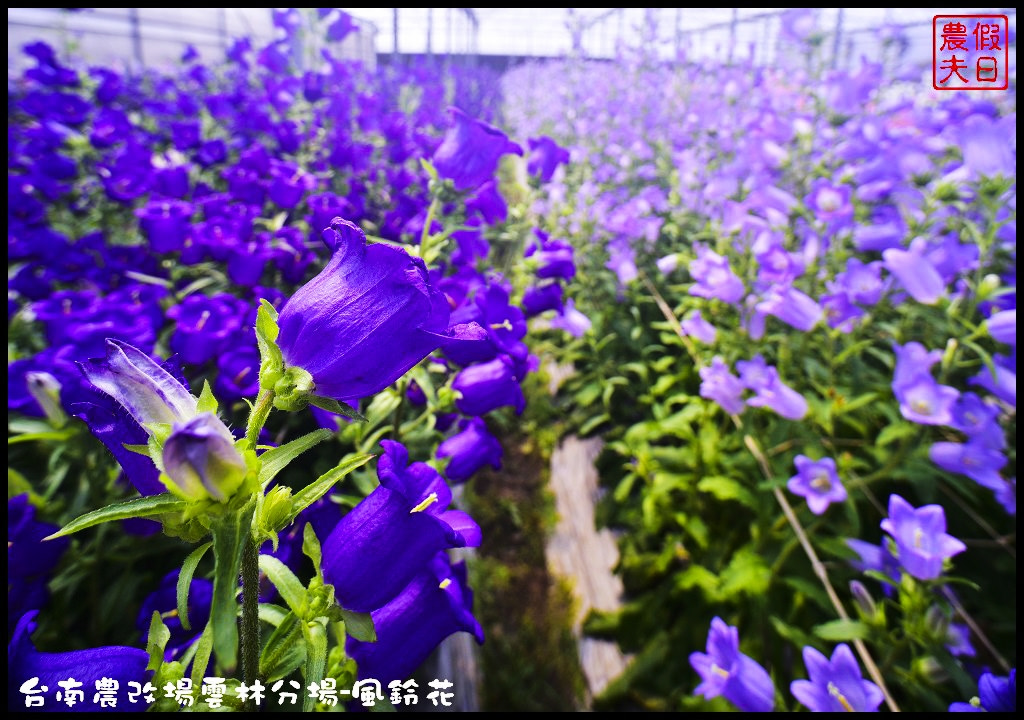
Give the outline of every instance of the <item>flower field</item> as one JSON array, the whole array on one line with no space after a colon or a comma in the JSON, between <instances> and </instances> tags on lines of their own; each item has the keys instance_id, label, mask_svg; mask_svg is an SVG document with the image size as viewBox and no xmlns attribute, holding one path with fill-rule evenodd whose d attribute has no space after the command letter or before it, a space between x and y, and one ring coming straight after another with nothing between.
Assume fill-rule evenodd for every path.
<instances>
[{"instance_id":1,"label":"flower field","mask_svg":"<svg viewBox=\"0 0 1024 720\"><path fill-rule=\"evenodd\" d=\"M1011 711L1015 709L1016 369L1015 92L934 92L925 81L892 81L867 57L852 72L827 68L812 30L793 36L806 61L788 67L660 59L643 40L608 62L575 56L518 64L505 71L430 56L367 67L333 52L356 27L346 12L274 10L276 42L236 39L216 65L187 52L174 68L133 73L91 64L39 41L23 48L30 68L9 78L9 421L8 706L10 711L407 710L449 705L461 688L427 669L444 639L460 634L513 651L483 665L482 711L535 710L526 697L488 692L503 673L554 688L548 709L627 711ZM490 625L500 572L465 548L487 553L501 515L517 535L544 535L542 491L521 508L490 507L479 484L544 483L524 447L545 460L560 437L601 437L597 522L618 538L622 608L588 614L583 632L616 643L630 659L625 672L593 699L543 673L550 653ZM523 587L522 627L547 627ZM308 57L291 52L301 35Z\"/></svg>"}]
</instances>

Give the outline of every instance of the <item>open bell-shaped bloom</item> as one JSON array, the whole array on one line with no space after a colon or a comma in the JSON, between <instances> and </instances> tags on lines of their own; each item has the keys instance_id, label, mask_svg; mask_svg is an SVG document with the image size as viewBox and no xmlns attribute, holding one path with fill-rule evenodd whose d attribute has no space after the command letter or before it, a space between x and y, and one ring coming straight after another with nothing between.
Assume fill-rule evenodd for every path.
<instances>
[{"instance_id":1,"label":"open bell-shaped bloom","mask_svg":"<svg viewBox=\"0 0 1024 720\"><path fill-rule=\"evenodd\" d=\"M311 374L316 394L347 401L369 396L390 385L443 343L459 337L466 327L449 328L449 306L444 294L431 285L423 261L394 246L382 243L367 245L363 231L348 220L335 218L323 236L334 254L325 269L294 293L280 313L278 342L287 365L301 368Z\"/></svg>"},{"instance_id":2,"label":"open bell-shaped bloom","mask_svg":"<svg viewBox=\"0 0 1024 720\"><path fill-rule=\"evenodd\" d=\"M523 149L516 143L511 141L504 132L486 123L471 117L458 108L451 106L448 110L453 122L433 157L433 163L440 176L453 180L456 190L463 191L473 189L494 177L501 156L505 154L523 155Z\"/></svg>"},{"instance_id":3,"label":"open bell-shaped bloom","mask_svg":"<svg viewBox=\"0 0 1024 720\"><path fill-rule=\"evenodd\" d=\"M322 566L325 582L333 585L338 603L346 609L361 612L376 610L392 600L439 551L454 547L478 546L481 539L480 528L465 512L447 509L451 501L451 491L439 473L427 464L420 462L409 464L407 448L397 442L385 440L380 443L385 450L378 463L379 486L343 517L324 542Z\"/></svg>"}]
</instances>

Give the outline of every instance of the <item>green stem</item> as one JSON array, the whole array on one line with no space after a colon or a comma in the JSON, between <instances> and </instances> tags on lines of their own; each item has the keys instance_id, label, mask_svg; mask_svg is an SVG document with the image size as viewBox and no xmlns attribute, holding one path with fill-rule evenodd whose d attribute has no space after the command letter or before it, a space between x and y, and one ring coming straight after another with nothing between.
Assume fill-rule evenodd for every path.
<instances>
[{"instance_id":1,"label":"green stem","mask_svg":"<svg viewBox=\"0 0 1024 720\"><path fill-rule=\"evenodd\" d=\"M259 661L261 644L260 637L260 625L258 613L258 594L259 572L258 563L259 549L257 544L250 536L246 541L243 551L241 569L243 598L242 603L241 639L243 682L248 686L252 686L258 677ZM255 697L250 696L245 702L244 711L249 712L257 712Z\"/></svg>"},{"instance_id":2,"label":"green stem","mask_svg":"<svg viewBox=\"0 0 1024 720\"><path fill-rule=\"evenodd\" d=\"M246 435L246 439L250 448L255 451L257 444L259 434L266 422L273 407L273 403L275 395L274 390L262 390L251 413L247 424Z\"/></svg>"},{"instance_id":3,"label":"green stem","mask_svg":"<svg viewBox=\"0 0 1024 720\"><path fill-rule=\"evenodd\" d=\"M428 256L429 241L433 238L431 228L439 205L439 201L436 196L431 202L428 209L421 236L420 247L420 256L425 263L429 264L431 260Z\"/></svg>"}]
</instances>

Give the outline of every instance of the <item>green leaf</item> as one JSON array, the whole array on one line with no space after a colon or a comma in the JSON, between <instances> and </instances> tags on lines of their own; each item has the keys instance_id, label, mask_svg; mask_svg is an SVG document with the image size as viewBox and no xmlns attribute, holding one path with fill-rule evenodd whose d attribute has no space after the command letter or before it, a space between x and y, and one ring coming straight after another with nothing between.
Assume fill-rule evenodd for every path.
<instances>
[{"instance_id":1,"label":"green leaf","mask_svg":"<svg viewBox=\"0 0 1024 720\"><path fill-rule=\"evenodd\" d=\"M708 476L701 479L696 486L699 491L711 494L717 499L722 501L735 500L748 507L756 509L757 505L754 495L745 487L733 479L723 476Z\"/></svg>"},{"instance_id":2,"label":"green leaf","mask_svg":"<svg viewBox=\"0 0 1024 720\"><path fill-rule=\"evenodd\" d=\"M728 565L721 573L721 593L725 598L742 593L752 597L764 596L771 584L772 574L763 557L748 547L744 547L736 552Z\"/></svg>"},{"instance_id":3,"label":"green leaf","mask_svg":"<svg viewBox=\"0 0 1024 720\"><path fill-rule=\"evenodd\" d=\"M377 638L372 618L370 613L359 613L342 608L341 612L344 618L346 633L357 640L368 642L376 642Z\"/></svg>"},{"instance_id":4,"label":"green leaf","mask_svg":"<svg viewBox=\"0 0 1024 720\"><path fill-rule=\"evenodd\" d=\"M170 631L163 622L161 617L159 611L154 610L151 620L147 641L147 652L150 658L146 669L154 671L158 670L163 662L166 647L171 635Z\"/></svg>"},{"instance_id":5,"label":"green leaf","mask_svg":"<svg viewBox=\"0 0 1024 720\"><path fill-rule=\"evenodd\" d=\"M846 619L838 619L813 627L814 634L826 641L841 642L857 639L867 639L870 629L863 623L859 621Z\"/></svg>"},{"instance_id":6,"label":"green leaf","mask_svg":"<svg viewBox=\"0 0 1024 720\"><path fill-rule=\"evenodd\" d=\"M34 441L45 441L62 442L75 435L79 431L74 426L69 428L58 430L51 429L46 431L22 434L9 437L8 444L11 445Z\"/></svg>"},{"instance_id":7,"label":"green leaf","mask_svg":"<svg viewBox=\"0 0 1024 720\"><path fill-rule=\"evenodd\" d=\"M259 674L269 683L288 676L306 660L306 643L303 635L302 624L294 613L287 612L272 633L261 653L259 661Z\"/></svg>"},{"instance_id":8,"label":"green leaf","mask_svg":"<svg viewBox=\"0 0 1024 720\"><path fill-rule=\"evenodd\" d=\"M157 495L138 498L126 502L104 507L81 516L67 524L59 531L43 539L48 540L69 535L102 523L140 517L150 517L161 514L179 512L183 511L187 506L186 502L167 493Z\"/></svg>"},{"instance_id":9,"label":"green leaf","mask_svg":"<svg viewBox=\"0 0 1024 720\"><path fill-rule=\"evenodd\" d=\"M197 403L197 413L201 413L208 412L216 414L219 404L213 394L208 379L204 384L203 388Z\"/></svg>"},{"instance_id":10,"label":"green leaf","mask_svg":"<svg viewBox=\"0 0 1024 720\"><path fill-rule=\"evenodd\" d=\"M259 567L279 592L288 606L300 619L304 617L308 608L306 589L290 569L275 557L268 555L259 555Z\"/></svg>"},{"instance_id":11,"label":"green leaf","mask_svg":"<svg viewBox=\"0 0 1024 720\"><path fill-rule=\"evenodd\" d=\"M213 626L213 646L219 663L227 673L233 672L237 663L238 639L238 626L237 622L238 608L237 595L241 561L245 543L250 541L249 535L255 504L253 500L237 511L216 517L211 525L215 562L210 622Z\"/></svg>"},{"instance_id":12,"label":"green leaf","mask_svg":"<svg viewBox=\"0 0 1024 720\"><path fill-rule=\"evenodd\" d=\"M346 416L358 422L368 422L367 418L350 405L331 398L315 395L311 395L308 400L310 404L327 411Z\"/></svg>"},{"instance_id":13,"label":"green leaf","mask_svg":"<svg viewBox=\"0 0 1024 720\"><path fill-rule=\"evenodd\" d=\"M321 566L322 560L321 545L310 522L303 527L303 535L302 552L312 561L313 565L317 572L319 578L321 575Z\"/></svg>"},{"instance_id":14,"label":"green leaf","mask_svg":"<svg viewBox=\"0 0 1024 720\"><path fill-rule=\"evenodd\" d=\"M270 603L260 603L258 607L258 614L260 620L276 627L280 625L289 615L289 611L278 605Z\"/></svg>"},{"instance_id":15,"label":"green leaf","mask_svg":"<svg viewBox=\"0 0 1024 720\"><path fill-rule=\"evenodd\" d=\"M298 456L335 434L331 430L321 429L302 436L285 444L262 453L259 457L260 463L259 480L261 487L265 487L274 477Z\"/></svg>"},{"instance_id":16,"label":"green leaf","mask_svg":"<svg viewBox=\"0 0 1024 720\"><path fill-rule=\"evenodd\" d=\"M212 546L212 542L207 542L195 550L185 559L179 575L176 591L177 595L177 609L180 621L184 630L191 631L187 610L188 606L188 595L192 579L196 568L206 551Z\"/></svg>"},{"instance_id":17,"label":"green leaf","mask_svg":"<svg viewBox=\"0 0 1024 720\"><path fill-rule=\"evenodd\" d=\"M202 687L204 677L208 668L213 649L213 627L211 623L207 623L196 645L196 650L193 660L191 677L193 686L197 688Z\"/></svg>"},{"instance_id":18,"label":"green leaf","mask_svg":"<svg viewBox=\"0 0 1024 720\"><path fill-rule=\"evenodd\" d=\"M921 426L908 422L898 422L886 426L878 435L876 439L876 446L883 447L895 441L923 432Z\"/></svg>"},{"instance_id":19,"label":"green leaf","mask_svg":"<svg viewBox=\"0 0 1024 720\"><path fill-rule=\"evenodd\" d=\"M319 622L311 622L303 629L306 637L306 659L304 679L308 686L314 684L318 685L323 681L327 657L327 632L323 624ZM312 712L315 698L310 692L304 695L303 712Z\"/></svg>"},{"instance_id":20,"label":"green leaf","mask_svg":"<svg viewBox=\"0 0 1024 720\"><path fill-rule=\"evenodd\" d=\"M300 512L314 503L322 497L340 480L353 471L364 465L376 455L370 454L360 454L346 457L339 465L321 476L315 481L294 495L292 501L291 519L293 520Z\"/></svg>"}]
</instances>

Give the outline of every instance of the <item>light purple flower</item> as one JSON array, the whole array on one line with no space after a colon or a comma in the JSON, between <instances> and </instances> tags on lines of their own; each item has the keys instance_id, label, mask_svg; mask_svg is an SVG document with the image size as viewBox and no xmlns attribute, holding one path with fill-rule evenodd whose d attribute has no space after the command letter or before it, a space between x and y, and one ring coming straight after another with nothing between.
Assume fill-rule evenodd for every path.
<instances>
[{"instance_id":1,"label":"light purple flower","mask_svg":"<svg viewBox=\"0 0 1024 720\"><path fill-rule=\"evenodd\" d=\"M722 695L740 710L746 712L771 712L774 707L774 687L767 671L750 657L739 652L738 629L728 625L718 616L712 620L707 640L706 653L695 652L690 655L690 664L703 680L693 693L702 695L708 700Z\"/></svg>"},{"instance_id":2,"label":"light purple flower","mask_svg":"<svg viewBox=\"0 0 1024 720\"><path fill-rule=\"evenodd\" d=\"M762 356L757 355L750 361L737 361L737 368L740 372L743 384L757 395L746 400L747 404L753 407L768 407L782 417L793 420L799 420L806 416L809 408L806 400L802 395L780 381L776 368L767 366Z\"/></svg>"},{"instance_id":3,"label":"light purple flower","mask_svg":"<svg viewBox=\"0 0 1024 720\"><path fill-rule=\"evenodd\" d=\"M729 303L735 303L742 298L746 290L743 282L731 269L727 259L705 246L698 244L696 248L698 257L689 264L689 271L697 283L689 289L690 294L710 298L716 298Z\"/></svg>"},{"instance_id":4,"label":"light purple flower","mask_svg":"<svg viewBox=\"0 0 1024 720\"><path fill-rule=\"evenodd\" d=\"M952 409L960 394L955 388L938 384L931 375L921 372L902 385L893 384L893 389L903 417L916 423L932 425L950 425L952 421Z\"/></svg>"},{"instance_id":5,"label":"light purple flower","mask_svg":"<svg viewBox=\"0 0 1024 720\"><path fill-rule=\"evenodd\" d=\"M742 398L744 386L740 379L733 375L728 367L720 356L715 356L711 365L700 369L699 373L702 380L699 393L703 397L716 402L728 413L738 415L742 414L745 408Z\"/></svg>"},{"instance_id":6,"label":"light purple flower","mask_svg":"<svg viewBox=\"0 0 1024 720\"><path fill-rule=\"evenodd\" d=\"M897 557L902 567L912 576L921 580L937 579L942 573L944 560L966 550L964 543L946 533L946 521L943 507L934 504L915 508L899 495L894 494L889 497L889 517L881 522L881 528L893 538L897 546Z\"/></svg>"},{"instance_id":7,"label":"light purple flower","mask_svg":"<svg viewBox=\"0 0 1024 720\"><path fill-rule=\"evenodd\" d=\"M712 345L715 341L717 333L715 326L704 320L700 311L696 310L681 322L681 328L684 333L689 336L695 338L705 344Z\"/></svg>"},{"instance_id":8,"label":"light purple flower","mask_svg":"<svg viewBox=\"0 0 1024 720\"><path fill-rule=\"evenodd\" d=\"M888 249L883 251L884 264L891 273L896 276L906 291L918 302L930 305L934 304L946 291L945 283L938 271L925 256L926 247L922 238L914 240L908 250L898 249Z\"/></svg>"},{"instance_id":9,"label":"light purple flower","mask_svg":"<svg viewBox=\"0 0 1024 720\"><path fill-rule=\"evenodd\" d=\"M1006 310L995 313L987 319L986 326L991 337L999 342L1007 344L1015 347L1016 343L1016 312L1015 308L1011 310Z\"/></svg>"},{"instance_id":10,"label":"light purple flower","mask_svg":"<svg viewBox=\"0 0 1024 720\"><path fill-rule=\"evenodd\" d=\"M793 681L789 689L799 702L814 712L876 712L884 698L880 688L874 683L864 679L858 664L849 646L844 643L836 647L830 660L811 646L803 648L803 657L810 679Z\"/></svg>"},{"instance_id":11,"label":"light purple flower","mask_svg":"<svg viewBox=\"0 0 1024 720\"><path fill-rule=\"evenodd\" d=\"M787 487L792 493L806 498L808 507L815 515L822 515L830 503L844 501L847 497L847 493L838 476L835 461L828 457L815 461L803 455L799 455L793 460L798 473L788 481Z\"/></svg>"},{"instance_id":12,"label":"light purple flower","mask_svg":"<svg viewBox=\"0 0 1024 720\"><path fill-rule=\"evenodd\" d=\"M1002 452L987 446L983 439L979 438L965 443L943 442L934 442L929 451L929 456L934 463L946 471L965 475L984 487L994 491L1001 489L1006 484L998 471L1008 462L1006 457Z\"/></svg>"},{"instance_id":13,"label":"light purple flower","mask_svg":"<svg viewBox=\"0 0 1024 720\"><path fill-rule=\"evenodd\" d=\"M757 305L756 310L762 313L774 316L789 325L799 330L806 332L815 327L822 317L823 312L821 308L814 300L804 293L790 286L784 286L776 285L771 288Z\"/></svg>"}]
</instances>

